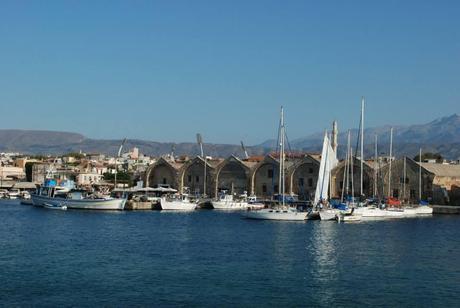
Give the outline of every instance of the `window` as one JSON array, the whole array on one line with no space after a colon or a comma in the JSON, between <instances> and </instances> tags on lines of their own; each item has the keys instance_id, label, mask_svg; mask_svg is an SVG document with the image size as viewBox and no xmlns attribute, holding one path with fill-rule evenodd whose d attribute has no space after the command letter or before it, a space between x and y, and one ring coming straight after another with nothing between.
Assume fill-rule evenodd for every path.
<instances>
[{"instance_id":1,"label":"window","mask_svg":"<svg viewBox=\"0 0 460 308\"><path fill-rule=\"evenodd\" d=\"M267 192L267 188L266 184L263 184L262 187L262 192L265 193Z\"/></svg>"},{"instance_id":2,"label":"window","mask_svg":"<svg viewBox=\"0 0 460 308\"><path fill-rule=\"evenodd\" d=\"M393 196L394 198L398 198L399 196L399 190L397 189L393 189Z\"/></svg>"},{"instance_id":3,"label":"window","mask_svg":"<svg viewBox=\"0 0 460 308\"><path fill-rule=\"evenodd\" d=\"M416 190L412 189L410 191L410 197L411 199L415 199L416 197Z\"/></svg>"},{"instance_id":4,"label":"window","mask_svg":"<svg viewBox=\"0 0 460 308\"><path fill-rule=\"evenodd\" d=\"M199 183L199 176L196 176L196 183Z\"/></svg>"},{"instance_id":5,"label":"window","mask_svg":"<svg viewBox=\"0 0 460 308\"><path fill-rule=\"evenodd\" d=\"M304 178L300 178L299 177L298 182L299 187L303 187L304 185Z\"/></svg>"},{"instance_id":6,"label":"window","mask_svg":"<svg viewBox=\"0 0 460 308\"><path fill-rule=\"evenodd\" d=\"M313 187L313 180L314 179L310 178L308 180L308 185L309 187Z\"/></svg>"},{"instance_id":7,"label":"window","mask_svg":"<svg viewBox=\"0 0 460 308\"><path fill-rule=\"evenodd\" d=\"M192 181L192 176L190 175L188 175L188 182L191 183Z\"/></svg>"},{"instance_id":8,"label":"window","mask_svg":"<svg viewBox=\"0 0 460 308\"><path fill-rule=\"evenodd\" d=\"M278 187L279 189L278 185L275 185L274 188L275 192L279 192L279 190Z\"/></svg>"},{"instance_id":9,"label":"window","mask_svg":"<svg viewBox=\"0 0 460 308\"><path fill-rule=\"evenodd\" d=\"M268 178L273 178L273 169L268 169Z\"/></svg>"},{"instance_id":10,"label":"window","mask_svg":"<svg viewBox=\"0 0 460 308\"><path fill-rule=\"evenodd\" d=\"M310 168L308 169L310 174L313 174L313 168Z\"/></svg>"},{"instance_id":11,"label":"window","mask_svg":"<svg viewBox=\"0 0 460 308\"><path fill-rule=\"evenodd\" d=\"M167 184L167 179L165 178L163 178L163 184Z\"/></svg>"}]
</instances>

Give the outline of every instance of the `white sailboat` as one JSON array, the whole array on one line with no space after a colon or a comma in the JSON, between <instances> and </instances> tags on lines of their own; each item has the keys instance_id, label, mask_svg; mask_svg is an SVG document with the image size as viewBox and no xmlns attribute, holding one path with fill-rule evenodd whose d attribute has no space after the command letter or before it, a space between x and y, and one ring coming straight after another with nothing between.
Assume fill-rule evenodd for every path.
<instances>
[{"instance_id":1,"label":"white sailboat","mask_svg":"<svg viewBox=\"0 0 460 308\"><path fill-rule=\"evenodd\" d=\"M419 155L419 205L411 207L409 206L404 208L406 216L428 216L433 214L433 208L431 207L427 204L423 204L422 201L422 175L421 177L422 169L421 162L422 152L420 148ZM406 177L405 175L404 178Z\"/></svg>"},{"instance_id":2,"label":"white sailboat","mask_svg":"<svg viewBox=\"0 0 460 308\"><path fill-rule=\"evenodd\" d=\"M327 208L323 208L319 211L319 215L321 220L335 220L339 210L335 209L329 207L328 202L329 197L330 177L332 169L336 167L338 161L337 160L336 154L331 145L330 140L326 131L324 136L322 152L318 179L316 189L314 200L314 204L317 205L327 206Z\"/></svg>"},{"instance_id":3,"label":"white sailboat","mask_svg":"<svg viewBox=\"0 0 460 308\"><path fill-rule=\"evenodd\" d=\"M283 107L281 107L281 114L279 136L280 143L279 168L279 197L282 199L277 201L280 203L274 208L263 209L257 210L252 210L245 212L244 216L249 219L266 220L296 221L302 221L306 219L307 212L301 212L294 208L289 207L285 202L285 141L286 137L285 135L284 114Z\"/></svg>"},{"instance_id":4,"label":"white sailboat","mask_svg":"<svg viewBox=\"0 0 460 308\"><path fill-rule=\"evenodd\" d=\"M375 206L362 206L355 208L353 214L360 216L364 220L368 220L383 219L393 215L393 213L388 214L388 211L379 208ZM360 169L360 190L361 196L364 196L363 185L363 174L364 152L364 113L365 103L363 97L361 107L361 118L360 137L361 135L360 142L361 153L360 164L361 164ZM391 140L390 143L390 154L392 150ZM391 130L391 139L392 141L392 128ZM351 165L352 171L353 169L353 165ZM398 213L394 213L394 215L398 215ZM391 164L391 157L390 162ZM353 180L353 173L352 176Z\"/></svg>"}]
</instances>

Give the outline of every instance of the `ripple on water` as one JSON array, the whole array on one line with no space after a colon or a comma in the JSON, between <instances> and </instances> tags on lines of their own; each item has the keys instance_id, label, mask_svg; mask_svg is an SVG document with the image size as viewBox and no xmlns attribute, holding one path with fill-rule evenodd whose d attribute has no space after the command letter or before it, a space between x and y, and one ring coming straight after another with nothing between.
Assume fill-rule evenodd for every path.
<instances>
[{"instance_id":1,"label":"ripple on water","mask_svg":"<svg viewBox=\"0 0 460 308\"><path fill-rule=\"evenodd\" d=\"M198 211L187 213L132 212L50 211L1 200L0 205L0 276L4 283L0 284L0 305L5 306L25 305L68 306L182 305L205 306L327 306L459 306L460 274L459 259L460 217L444 216L427 219L417 219L351 224L317 222L295 223L245 220L237 213Z\"/></svg>"}]
</instances>

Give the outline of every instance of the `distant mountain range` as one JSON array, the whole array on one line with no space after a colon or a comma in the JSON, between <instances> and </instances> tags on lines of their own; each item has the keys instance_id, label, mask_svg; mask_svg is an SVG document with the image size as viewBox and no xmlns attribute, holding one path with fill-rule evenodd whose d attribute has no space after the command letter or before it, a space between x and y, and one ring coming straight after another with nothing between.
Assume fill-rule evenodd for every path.
<instances>
[{"instance_id":1,"label":"distant mountain range","mask_svg":"<svg viewBox=\"0 0 460 308\"><path fill-rule=\"evenodd\" d=\"M0 130L0 152L20 152L30 154L49 154L54 155L82 151L88 153L101 153L115 155L122 140L105 140L91 139L77 133L46 131L22 130ZM412 157L416 155L421 147L426 151L441 153L445 158L454 159L460 159L460 116L455 114L450 116L441 118L426 124L406 126L394 126L394 155L399 156L406 155ZM176 155L195 155L199 153L199 149L195 143L164 143L142 140L129 139L126 144L126 148L138 147L142 153L157 156L170 153L174 145ZM374 136L378 134L379 144L379 154L388 154L390 125L365 129L365 156L374 156ZM320 152L322 144L323 132L318 132L303 138L295 139L290 142L291 149L312 152ZM225 157L233 154L242 158L243 154L240 145L216 144L205 144L206 155ZM248 147L249 155L262 155L274 150L276 146L276 140L269 140L259 145ZM344 157L347 132L342 130L339 134L339 156ZM356 146L358 130L352 129L352 145Z\"/></svg>"},{"instance_id":2,"label":"distant mountain range","mask_svg":"<svg viewBox=\"0 0 460 308\"><path fill-rule=\"evenodd\" d=\"M394 144L393 151L396 156L401 156L405 155L412 157L418 153L420 147L426 152L440 152L445 158L452 159L460 159L460 116L454 113L453 115L435 120L429 123L425 124L405 126L392 126L394 130L393 135L393 140ZM375 135L378 135L378 142L379 154L389 154L390 132L391 126L369 127L364 132L365 154L368 157L374 155L374 145ZM302 138L295 139L290 142L290 147L294 150L300 150L317 152L321 152L322 142L324 132L318 132ZM340 131L338 136L339 148L339 156L343 157L346 151L347 131ZM357 145L358 129L351 129L352 145L355 151ZM276 140L269 140L257 146L268 148L275 148Z\"/></svg>"}]
</instances>

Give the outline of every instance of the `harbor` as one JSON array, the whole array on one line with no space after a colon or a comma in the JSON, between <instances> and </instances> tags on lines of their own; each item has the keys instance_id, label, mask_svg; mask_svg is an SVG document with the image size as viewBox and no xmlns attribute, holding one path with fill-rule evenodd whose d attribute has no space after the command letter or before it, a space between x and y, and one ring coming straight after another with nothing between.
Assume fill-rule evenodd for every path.
<instances>
[{"instance_id":1,"label":"harbor","mask_svg":"<svg viewBox=\"0 0 460 308\"><path fill-rule=\"evenodd\" d=\"M393 140L394 128L389 128L389 156L379 156L377 136L375 134L375 156L366 158L364 151L365 97L361 101L361 109L356 151L351 147L352 133L348 129L345 158L338 159L338 122L333 120L330 133L325 130L321 153L312 153L288 150L290 146L285 126L285 112L281 106L277 146L264 156L251 156L241 141L242 158L234 154L227 158L217 158L207 155L202 135L197 133L197 144L200 154L194 158L176 156L173 148L171 153L157 157L146 156L137 148L124 152L125 139L120 145L116 158L100 154L72 153L63 156L30 158L19 153L2 153L1 187L10 182L10 189L1 191L0 198L23 199L22 203L50 209L193 211L199 208L232 211L242 211L242 217L263 220L302 221L319 219L324 221L357 222L364 220L411 218L436 214L455 214L460 203L460 165L455 162L430 161L431 153L423 153L421 147L418 155L412 159L405 156L398 159L394 156Z\"/></svg>"},{"instance_id":2,"label":"harbor","mask_svg":"<svg viewBox=\"0 0 460 308\"><path fill-rule=\"evenodd\" d=\"M0 200L0 245L2 253L0 272L5 279L0 288L2 304L8 306L59 306L65 303L76 303L87 306L161 306L165 305L186 306L230 306L237 301L242 306L296 306L301 305L324 306L407 306L455 306L459 299L457 261L460 256L458 246L460 215L435 215L431 218L362 222L358 224L337 224L314 221L307 223L281 223L270 221L261 222L242 219L238 213L204 210L190 212L140 211L95 212L86 210L48 211L35 207L19 205L19 200ZM25 298L24 291L35 296ZM351 279L356 287L348 287ZM281 286L282 292L272 292Z\"/></svg>"}]
</instances>

